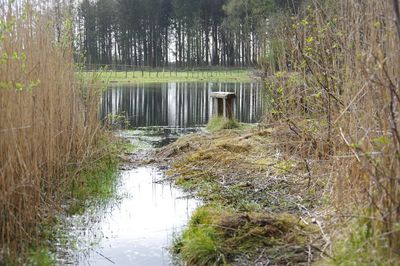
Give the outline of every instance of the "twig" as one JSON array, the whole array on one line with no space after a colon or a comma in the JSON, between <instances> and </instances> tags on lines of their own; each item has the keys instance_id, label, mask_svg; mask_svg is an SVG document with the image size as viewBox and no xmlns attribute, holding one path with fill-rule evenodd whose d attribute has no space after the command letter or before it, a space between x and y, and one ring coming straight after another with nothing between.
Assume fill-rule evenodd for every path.
<instances>
[{"instance_id":1,"label":"twig","mask_svg":"<svg viewBox=\"0 0 400 266\"><path fill-rule=\"evenodd\" d=\"M254 265L255 264L263 257L264 253L266 250L266 248L264 248L257 259L254 261ZM267 266L269 264L269 260L268 259Z\"/></svg>"},{"instance_id":2,"label":"twig","mask_svg":"<svg viewBox=\"0 0 400 266\"><path fill-rule=\"evenodd\" d=\"M94 252L96 253L107 260L113 264L114 264L116 263L109 258L97 251Z\"/></svg>"},{"instance_id":3,"label":"twig","mask_svg":"<svg viewBox=\"0 0 400 266\"><path fill-rule=\"evenodd\" d=\"M348 146L355 156L357 158L358 162L361 162L360 158L359 157L359 156L356 151L352 148L351 147L350 143L348 142L344 135L342 128L339 128L340 132L342 138L346 144Z\"/></svg>"}]
</instances>

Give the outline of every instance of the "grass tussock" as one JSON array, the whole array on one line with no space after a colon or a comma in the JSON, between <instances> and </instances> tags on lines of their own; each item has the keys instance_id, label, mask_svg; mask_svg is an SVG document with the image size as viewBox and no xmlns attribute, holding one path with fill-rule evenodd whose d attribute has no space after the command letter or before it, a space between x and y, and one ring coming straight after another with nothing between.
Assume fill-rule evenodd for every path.
<instances>
[{"instance_id":1,"label":"grass tussock","mask_svg":"<svg viewBox=\"0 0 400 266\"><path fill-rule=\"evenodd\" d=\"M70 29L67 22L60 30L59 35L55 34L51 15L44 10L34 10L35 2L30 0L30 4L15 2L0 6L1 29L0 36L0 108L0 248L6 257L24 253L27 242L36 242L38 224L58 211L62 197L68 188L78 181L77 176L89 158L95 158L100 139L101 131L97 115L99 99L101 91L91 80L84 83L75 75L76 70L71 47Z\"/></svg>"},{"instance_id":2,"label":"grass tussock","mask_svg":"<svg viewBox=\"0 0 400 266\"><path fill-rule=\"evenodd\" d=\"M302 164L306 167L311 185L324 177L329 185L325 195L329 198L333 206L325 209L326 238L330 237L333 244L331 248L332 261L342 265L375 264L386 265L399 260L400 251L400 232L399 228L400 214L400 182L398 178L400 171L400 139L399 135L400 87L400 22L398 1L323 1L311 0L306 3L303 9L290 20L275 19L271 28L271 35L275 40L275 48L270 54L270 61L265 64L271 111L264 124L274 124L286 128L285 134L274 135L274 142L281 144L277 148L294 163Z\"/></svg>"},{"instance_id":3,"label":"grass tussock","mask_svg":"<svg viewBox=\"0 0 400 266\"><path fill-rule=\"evenodd\" d=\"M206 129L211 132L214 132L225 129L237 129L241 128L241 126L239 122L237 120L233 119L229 119L219 116L218 117L214 117L211 119L207 125Z\"/></svg>"},{"instance_id":4,"label":"grass tussock","mask_svg":"<svg viewBox=\"0 0 400 266\"><path fill-rule=\"evenodd\" d=\"M308 235L313 233L314 228L305 224L290 214L270 215L263 213L241 213L233 210L210 205L198 208L192 217L188 227L183 233L181 237L176 240L173 248L175 253L181 256L188 265L228 265L235 261L244 264L253 264L263 261L267 258L275 264L298 263L303 263L307 262L307 256L302 255L307 251L306 244L308 240Z\"/></svg>"},{"instance_id":5,"label":"grass tussock","mask_svg":"<svg viewBox=\"0 0 400 266\"><path fill-rule=\"evenodd\" d=\"M264 209L270 211L291 211L295 210L303 212L300 206L311 209L318 205L320 201L324 200L322 189L325 185L323 178L310 184L307 168L304 163L294 161L280 153L276 153L275 147L280 144L272 142L273 136L286 133L278 128L274 129L252 128L244 131L232 130L222 131L209 134L197 134L184 137L158 151L157 157L162 159L173 160L172 167L168 173L175 178L177 184L191 190L195 191L207 201L216 201L222 205L229 206L242 211L247 211Z\"/></svg>"}]
</instances>

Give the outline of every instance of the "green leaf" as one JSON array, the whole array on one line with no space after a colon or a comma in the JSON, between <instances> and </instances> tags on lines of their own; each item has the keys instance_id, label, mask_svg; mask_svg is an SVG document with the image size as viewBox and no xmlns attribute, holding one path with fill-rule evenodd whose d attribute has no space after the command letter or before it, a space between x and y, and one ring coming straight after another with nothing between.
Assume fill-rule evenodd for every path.
<instances>
[{"instance_id":1,"label":"green leaf","mask_svg":"<svg viewBox=\"0 0 400 266\"><path fill-rule=\"evenodd\" d=\"M387 136L381 136L376 138L375 138L371 141L373 141L373 143L380 145L386 145L390 144L391 141L390 140Z\"/></svg>"}]
</instances>

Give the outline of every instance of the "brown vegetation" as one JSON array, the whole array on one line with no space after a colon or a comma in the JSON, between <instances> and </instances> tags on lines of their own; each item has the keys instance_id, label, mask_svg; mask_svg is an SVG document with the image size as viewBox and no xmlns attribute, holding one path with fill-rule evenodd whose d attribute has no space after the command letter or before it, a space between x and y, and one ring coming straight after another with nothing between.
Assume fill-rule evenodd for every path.
<instances>
[{"instance_id":1,"label":"brown vegetation","mask_svg":"<svg viewBox=\"0 0 400 266\"><path fill-rule=\"evenodd\" d=\"M399 114L400 94L400 41L398 1L312 1L290 22L282 20L273 25L274 45L274 53L270 62L265 65L272 97L273 114L265 120L266 124L283 123L290 131L290 135L278 135L275 141L284 143L281 148L292 160L305 165L312 181L326 175L329 181L335 180L330 194L336 208L335 223L351 224L354 220L360 221L364 229L365 238L353 252L354 259L360 263L368 263L380 258L375 254L379 250L385 253L382 257L388 262L395 261L400 252L400 232L399 228L400 214L400 156ZM334 226L332 230L343 233L343 229ZM366 251L363 258L358 255L362 250Z\"/></svg>"},{"instance_id":2,"label":"brown vegetation","mask_svg":"<svg viewBox=\"0 0 400 266\"><path fill-rule=\"evenodd\" d=\"M226 262L243 261L239 265L252 265L256 262L263 263L269 261L273 264L282 265L289 263L305 263L317 259L321 249L327 244L320 227L321 217L320 213L324 195L325 182L309 182L309 176L303 163L298 163L288 158L276 148L282 144L271 141L283 134L290 134L284 127L268 128L258 127L244 130L224 130L212 133L205 133L186 136L174 143L159 150L156 157L163 162L172 163L172 167L168 172L178 185L195 193L204 200L207 210L212 212L214 217L209 230L216 230L217 237L216 244ZM194 251L184 243L193 237L196 242L197 233L193 235L189 232L195 230L192 225L183 235L183 254L185 258L185 249L189 253ZM201 246L204 239L200 236L196 245ZM227 208L231 210L229 215L223 215ZM287 222L287 227L281 228L281 222ZM214 206L221 206L221 209L214 210ZM192 254L194 260L201 259ZM301 230L296 226L305 227Z\"/></svg>"},{"instance_id":3,"label":"brown vegetation","mask_svg":"<svg viewBox=\"0 0 400 266\"><path fill-rule=\"evenodd\" d=\"M92 154L91 148L98 138L99 123L97 118L99 91L89 86L80 86L75 76L75 69L67 25L58 42L50 17L32 9L29 5L22 7L11 4L7 6L3 5L0 14L1 21L0 42L0 172L0 249L8 247L9 252L20 252L21 244L35 238L35 225L56 211L54 207L59 206L59 192L68 188L81 162Z\"/></svg>"}]
</instances>

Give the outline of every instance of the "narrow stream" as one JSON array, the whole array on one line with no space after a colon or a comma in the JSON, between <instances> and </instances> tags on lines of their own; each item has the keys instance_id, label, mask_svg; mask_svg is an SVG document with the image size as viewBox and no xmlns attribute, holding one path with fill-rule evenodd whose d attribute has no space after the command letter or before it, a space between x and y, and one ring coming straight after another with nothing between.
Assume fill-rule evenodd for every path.
<instances>
[{"instance_id":1,"label":"narrow stream","mask_svg":"<svg viewBox=\"0 0 400 266\"><path fill-rule=\"evenodd\" d=\"M183 191L166 182L156 182L164 179L164 171L153 166L143 166L133 169L120 171L120 176L115 199L88 210L84 214L68 217L66 222L69 229L69 249L65 250L65 245L59 249L62 259L57 262L60 264L89 265L171 265L173 261L169 250L175 235L182 231L194 210L200 205L200 201L187 196ZM156 131L122 131L120 135L125 138L130 140L133 144L140 145L140 149L144 150L165 145L177 138L184 131L158 130Z\"/></svg>"},{"instance_id":2,"label":"narrow stream","mask_svg":"<svg viewBox=\"0 0 400 266\"><path fill-rule=\"evenodd\" d=\"M118 193L123 199L119 204L110 209L100 222L98 228L103 236L88 256L79 262L80 265L167 265L171 264L171 259L167 248L171 245L174 234L181 230L198 204L196 200L185 197L184 193L169 185L152 183L162 177L162 173L155 168L149 167L142 167L135 169L121 172L121 182Z\"/></svg>"}]
</instances>

